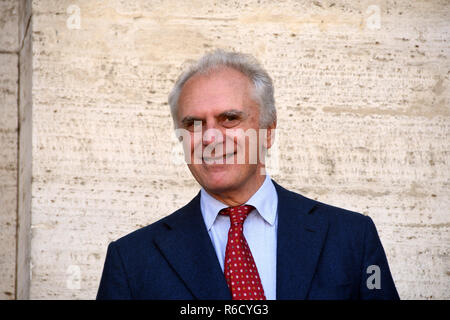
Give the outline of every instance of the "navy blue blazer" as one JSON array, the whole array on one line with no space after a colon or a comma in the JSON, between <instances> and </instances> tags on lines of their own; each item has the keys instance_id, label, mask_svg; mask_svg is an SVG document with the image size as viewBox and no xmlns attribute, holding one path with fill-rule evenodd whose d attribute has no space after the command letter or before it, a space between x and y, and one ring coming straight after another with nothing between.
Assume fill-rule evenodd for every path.
<instances>
[{"instance_id":1,"label":"navy blue blazer","mask_svg":"<svg viewBox=\"0 0 450 320\"><path fill-rule=\"evenodd\" d=\"M274 182L278 195L277 263L276 274L276 299L399 299L389 268L385 254L374 224L370 217L327 205L307 198L285 189ZM231 299L231 295L203 220L200 208L200 193L190 203L168 216L150 225L129 234L109 244L103 271L96 299Z\"/></svg>"}]
</instances>

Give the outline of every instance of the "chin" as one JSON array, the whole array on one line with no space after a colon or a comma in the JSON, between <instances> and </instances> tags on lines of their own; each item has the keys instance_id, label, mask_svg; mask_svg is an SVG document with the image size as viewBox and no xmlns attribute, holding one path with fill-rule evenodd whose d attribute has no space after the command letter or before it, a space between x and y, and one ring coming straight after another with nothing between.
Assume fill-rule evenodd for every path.
<instances>
[{"instance_id":1,"label":"chin","mask_svg":"<svg viewBox=\"0 0 450 320\"><path fill-rule=\"evenodd\" d=\"M225 165L209 166L206 168L202 165L192 165L188 167L199 184L207 191L218 194L226 192L238 190L249 180L254 176L256 168L243 168L242 165Z\"/></svg>"},{"instance_id":2,"label":"chin","mask_svg":"<svg viewBox=\"0 0 450 320\"><path fill-rule=\"evenodd\" d=\"M204 175L199 175L197 181L208 191L215 193L219 193L224 192L230 190L236 189L239 184L242 175L237 172L233 170L228 170L230 171L209 172L202 174Z\"/></svg>"},{"instance_id":3,"label":"chin","mask_svg":"<svg viewBox=\"0 0 450 320\"><path fill-rule=\"evenodd\" d=\"M225 191L236 188L236 180L233 181L230 177L209 177L203 180L202 186L209 191L216 193L224 192Z\"/></svg>"}]
</instances>

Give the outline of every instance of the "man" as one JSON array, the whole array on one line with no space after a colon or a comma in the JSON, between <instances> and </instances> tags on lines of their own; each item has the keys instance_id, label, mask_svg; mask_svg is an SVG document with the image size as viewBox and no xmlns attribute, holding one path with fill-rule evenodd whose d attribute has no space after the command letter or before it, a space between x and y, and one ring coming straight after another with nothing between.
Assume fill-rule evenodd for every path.
<instances>
[{"instance_id":1,"label":"man","mask_svg":"<svg viewBox=\"0 0 450 320\"><path fill-rule=\"evenodd\" d=\"M110 244L108 250L97 298L102 299L399 299L390 272L387 260L372 220L368 217L317 202L285 189L272 180L265 172L265 153L272 146L276 120L272 81L266 71L251 56L217 50L204 56L178 79L169 97L172 115L177 134L182 140L189 169L202 188L198 195L187 205L161 220L134 232Z\"/></svg>"}]
</instances>

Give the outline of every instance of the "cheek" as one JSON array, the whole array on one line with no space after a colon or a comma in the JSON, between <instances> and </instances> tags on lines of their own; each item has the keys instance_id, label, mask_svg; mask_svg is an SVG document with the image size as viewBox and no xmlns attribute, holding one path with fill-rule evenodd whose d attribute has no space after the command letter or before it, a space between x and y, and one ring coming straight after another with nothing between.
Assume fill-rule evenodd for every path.
<instances>
[{"instance_id":1,"label":"cheek","mask_svg":"<svg viewBox=\"0 0 450 320\"><path fill-rule=\"evenodd\" d=\"M249 128L244 134L240 134L236 136L234 140L234 144L237 149L237 151L247 153L253 150L257 146L259 142L257 141L259 140L257 131L251 128Z\"/></svg>"},{"instance_id":2,"label":"cheek","mask_svg":"<svg viewBox=\"0 0 450 320\"><path fill-rule=\"evenodd\" d=\"M230 153L235 152L238 147L237 146L237 141L235 137L229 136L225 136L225 152L226 154Z\"/></svg>"},{"instance_id":3,"label":"cheek","mask_svg":"<svg viewBox=\"0 0 450 320\"><path fill-rule=\"evenodd\" d=\"M191 133L190 138L190 144L189 146L191 153L195 150L202 147L202 136L201 132L199 133Z\"/></svg>"}]
</instances>

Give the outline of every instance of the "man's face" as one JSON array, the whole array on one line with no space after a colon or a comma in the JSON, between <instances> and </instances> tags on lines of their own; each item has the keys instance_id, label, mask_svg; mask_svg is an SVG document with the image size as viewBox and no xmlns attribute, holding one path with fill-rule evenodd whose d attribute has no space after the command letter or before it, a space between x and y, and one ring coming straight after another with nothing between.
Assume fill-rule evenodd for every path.
<instances>
[{"instance_id":1,"label":"man's face","mask_svg":"<svg viewBox=\"0 0 450 320\"><path fill-rule=\"evenodd\" d=\"M190 161L188 166L193 175L202 187L213 193L218 193L241 190L250 184L257 184L265 179L260 170L264 167L258 156L260 151L259 126L259 106L251 97L252 84L245 75L231 68L222 68L207 74L197 74L190 78L184 85L178 101L177 124L178 128L187 129L190 134L190 145L185 146L185 151L190 152ZM245 134L252 136L253 132L256 139L245 138ZM269 141L267 147L271 146ZM263 140L267 140L265 135Z\"/></svg>"}]
</instances>

